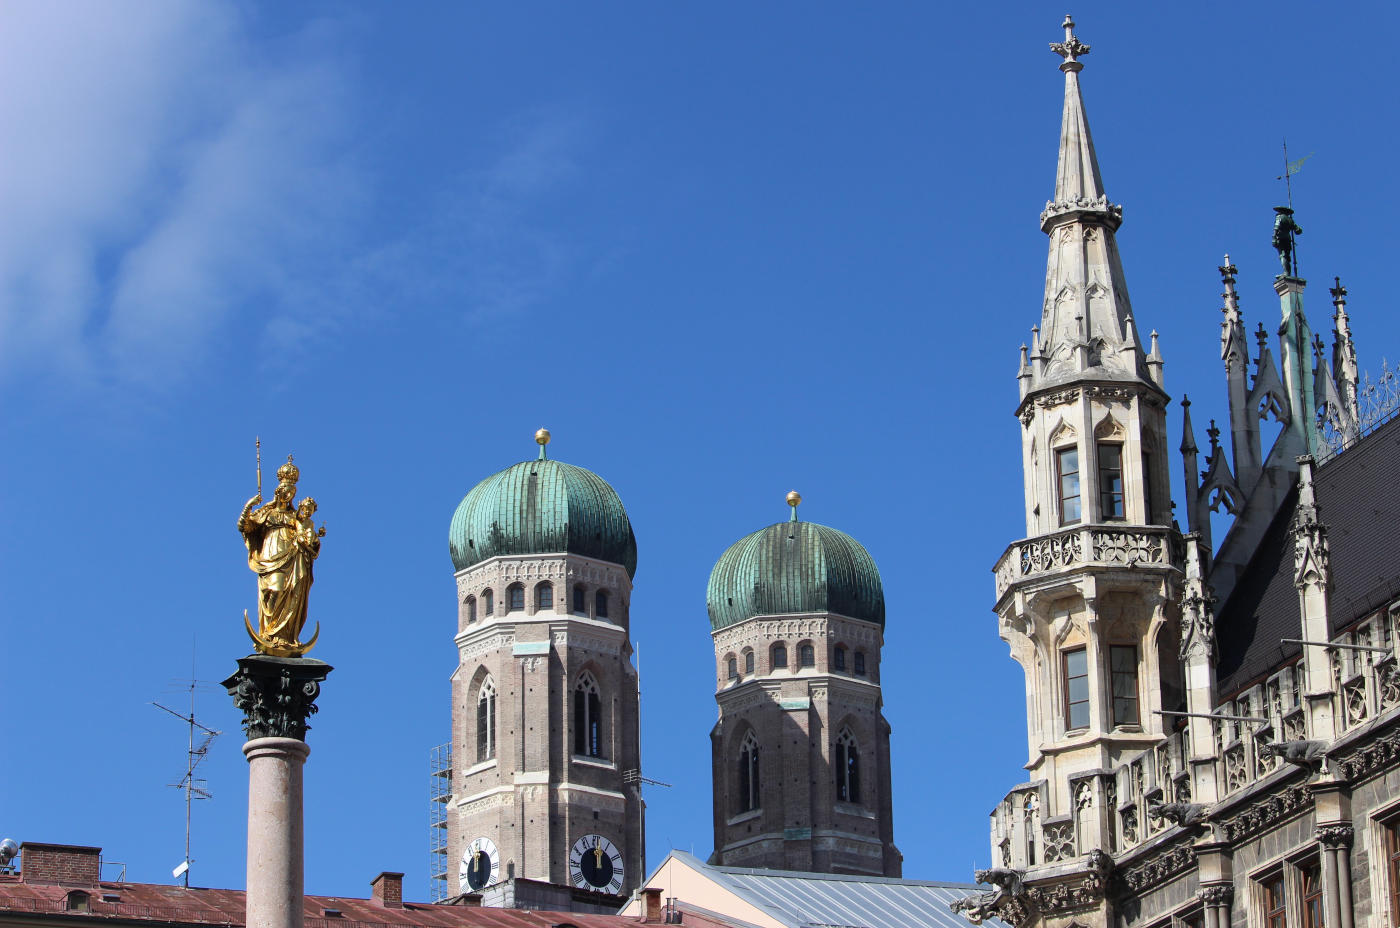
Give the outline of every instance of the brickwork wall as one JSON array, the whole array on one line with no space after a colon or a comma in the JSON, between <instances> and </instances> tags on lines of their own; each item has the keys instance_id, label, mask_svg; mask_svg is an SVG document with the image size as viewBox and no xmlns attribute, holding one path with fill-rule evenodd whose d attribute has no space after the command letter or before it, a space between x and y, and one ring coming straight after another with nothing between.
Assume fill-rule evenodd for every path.
<instances>
[{"instance_id":1,"label":"brickwork wall","mask_svg":"<svg viewBox=\"0 0 1400 928\"><path fill-rule=\"evenodd\" d=\"M68 884L93 886L100 880L100 848L25 842L21 849L21 873L25 883Z\"/></svg>"}]
</instances>

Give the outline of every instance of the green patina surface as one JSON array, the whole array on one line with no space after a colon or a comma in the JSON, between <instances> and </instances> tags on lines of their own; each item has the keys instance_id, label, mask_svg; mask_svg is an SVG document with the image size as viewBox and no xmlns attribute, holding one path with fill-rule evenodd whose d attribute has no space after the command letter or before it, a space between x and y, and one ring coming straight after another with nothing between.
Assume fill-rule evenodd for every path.
<instances>
[{"instance_id":1,"label":"green patina surface","mask_svg":"<svg viewBox=\"0 0 1400 928\"><path fill-rule=\"evenodd\" d=\"M884 625L885 605L879 571L867 550L847 534L812 522L788 521L769 526L740 539L719 558L708 582L707 601L712 630L718 630L759 615L829 612Z\"/></svg>"},{"instance_id":2,"label":"green patina surface","mask_svg":"<svg viewBox=\"0 0 1400 928\"><path fill-rule=\"evenodd\" d=\"M632 577L636 572L637 546L630 521L616 491L603 479L589 470L555 460L540 459L519 463L483 480L463 498L452 518L449 535L450 553L457 571L495 556L540 553L569 553L623 565Z\"/></svg>"}]
</instances>

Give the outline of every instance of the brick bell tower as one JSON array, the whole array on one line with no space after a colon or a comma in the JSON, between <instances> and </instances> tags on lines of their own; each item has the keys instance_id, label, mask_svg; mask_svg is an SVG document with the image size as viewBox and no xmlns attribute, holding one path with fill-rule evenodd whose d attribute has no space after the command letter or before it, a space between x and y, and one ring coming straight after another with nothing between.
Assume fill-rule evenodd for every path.
<instances>
[{"instance_id":1,"label":"brick bell tower","mask_svg":"<svg viewBox=\"0 0 1400 928\"><path fill-rule=\"evenodd\" d=\"M719 719L712 732L715 849L712 864L815 872L900 876L903 857L893 843L890 765L890 726L883 716L879 668L886 608L878 569L867 551L851 537L835 529L797 519L798 493L788 494L792 517L741 538L720 557L709 579L707 601L716 658Z\"/></svg>"},{"instance_id":2,"label":"brick bell tower","mask_svg":"<svg viewBox=\"0 0 1400 928\"><path fill-rule=\"evenodd\" d=\"M460 503L450 525L450 550L456 572L458 668L452 676L454 768L448 818L448 840L459 892L480 893L486 906L614 913L645 876L639 746L638 684L629 636L629 609L637 550L632 527L618 495L607 482L588 470L547 458L548 432L538 431L539 455L482 480Z\"/></svg>"},{"instance_id":3,"label":"brick bell tower","mask_svg":"<svg viewBox=\"0 0 1400 928\"><path fill-rule=\"evenodd\" d=\"M1011 544L994 567L999 632L1025 673L1028 745L1027 782L1009 792L992 816L992 866L1022 873L1027 884L1045 880L1099 886L1103 875L1093 869L1114 852L1112 824L1120 799L1112 770L1118 763L1161 742L1167 728L1157 710L1183 708L1183 684L1179 653L1179 606L1182 577L1181 539L1172 526L1162 365L1155 331L1146 352L1136 328L1115 236L1123 211L1107 198L1087 120L1078 77L1090 47L1079 41L1067 16L1064 40L1050 46L1063 60L1064 100L1054 197L1039 216L1049 247L1042 313L1029 347L1020 347L1018 423L1022 444L1027 537ZM1073 917L1094 928L1113 922L1102 903Z\"/></svg>"}]
</instances>

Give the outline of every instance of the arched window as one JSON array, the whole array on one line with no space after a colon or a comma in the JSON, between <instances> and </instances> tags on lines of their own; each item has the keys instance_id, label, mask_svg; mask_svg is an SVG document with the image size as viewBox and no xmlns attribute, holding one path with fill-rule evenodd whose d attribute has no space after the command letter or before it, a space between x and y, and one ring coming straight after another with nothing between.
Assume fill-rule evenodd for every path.
<instances>
[{"instance_id":1,"label":"arched window","mask_svg":"<svg viewBox=\"0 0 1400 928\"><path fill-rule=\"evenodd\" d=\"M739 678L738 666L736 656L730 655L726 657L727 676L729 680L734 680Z\"/></svg>"},{"instance_id":2,"label":"arched window","mask_svg":"<svg viewBox=\"0 0 1400 928\"><path fill-rule=\"evenodd\" d=\"M553 585L546 581L541 583L536 587L535 594L535 607L537 611L541 611L548 610L553 608Z\"/></svg>"},{"instance_id":3,"label":"arched window","mask_svg":"<svg viewBox=\"0 0 1400 928\"><path fill-rule=\"evenodd\" d=\"M475 622L477 617L477 602L475 597L468 597L465 602L467 623Z\"/></svg>"},{"instance_id":4,"label":"arched window","mask_svg":"<svg viewBox=\"0 0 1400 928\"><path fill-rule=\"evenodd\" d=\"M525 595L523 585L516 583L508 587L507 594L507 612L522 611L525 607Z\"/></svg>"},{"instance_id":5,"label":"arched window","mask_svg":"<svg viewBox=\"0 0 1400 928\"><path fill-rule=\"evenodd\" d=\"M848 728L843 728L836 741L834 767L836 778L836 791L838 800L854 803L860 803L859 754L856 740Z\"/></svg>"},{"instance_id":6,"label":"arched window","mask_svg":"<svg viewBox=\"0 0 1400 928\"><path fill-rule=\"evenodd\" d=\"M601 589L595 592L595 609L594 614L596 618L608 618L608 605L609 597L607 591Z\"/></svg>"},{"instance_id":7,"label":"arched window","mask_svg":"<svg viewBox=\"0 0 1400 928\"><path fill-rule=\"evenodd\" d=\"M746 674L753 674L755 671L755 655L753 650L749 649L744 652L744 670Z\"/></svg>"},{"instance_id":8,"label":"arched window","mask_svg":"<svg viewBox=\"0 0 1400 928\"><path fill-rule=\"evenodd\" d=\"M742 741L738 757L738 812L747 812L761 807L759 755L759 745L751 729Z\"/></svg>"},{"instance_id":9,"label":"arched window","mask_svg":"<svg viewBox=\"0 0 1400 928\"><path fill-rule=\"evenodd\" d=\"M483 605L483 615L490 616L494 614L494 595L492 590L488 589L482 592L481 597Z\"/></svg>"},{"instance_id":10,"label":"arched window","mask_svg":"<svg viewBox=\"0 0 1400 928\"><path fill-rule=\"evenodd\" d=\"M576 686L574 696L574 754L592 757L602 757L603 736L602 727L602 708L599 687L591 673L585 671L580 677Z\"/></svg>"},{"instance_id":11,"label":"arched window","mask_svg":"<svg viewBox=\"0 0 1400 928\"><path fill-rule=\"evenodd\" d=\"M837 672L845 672L846 668L846 656L847 652L845 647L841 645L837 645L834 649L833 654L833 669Z\"/></svg>"},{"instance_id":12,"label":"arched window","mask_svg":"<svg viewBox=\"0 0 1400 928\"><path fill-rule=\"evenodd\" d=\"M576 584L572 590L572 596L571 613L578 615L587 615L586 594L585 587L581 584Z\"/></svg>"},{"instance_id":13,"label":"arched window","mask_svg":"<svg viewBox=\"0 0 1400 928\"><path fill-rule=\"evenodd\" d=\"M67 893L65 897L64 906L67 911L86 913L90 911L90 894L81 890L74 890Z\"/></svg>"},{"instance_id":14,"label":"arched window","mask_svg":"<svg viewBox=\"0 0 1400 928\"><path fill-rule=\"evenodd\" d=\"M771 658L772 656L771 664L774 669L788 667L788 658L786 646L782 643L778 643L772 646Z\"/></svg>"},{"instance_id":15,"label":"arched window","mask_svg":"<svg viewBox=\"0 0 1400 928\"><path fill-rule=\"evenodd\" d=\"M811 667L815 666L815 654L813 645L810 643L804 643L799 646L799 663L800 667Z\"/></svg>"},{"instance_id":16,"label":"arched window","mask_svg":"<svg viewBox=\"0 0 1400 928\"><path fill-rule=\"evenodd\" d=\"M496 757L496 688L492 678L487 676L480 687L477 698L477 762L482 762Z\"/></svg>"},{"instance_id":17,"label":"arched window","mask_svg":"<svg viewBox=\"0 0 1400 928\"><path fill-rule=\"evenodd\" d=\"M854 673L858 675L865 675L866 671L865 660L865 655L863 651L856 651L854 655Z\"/></svg>"}]
</instances>

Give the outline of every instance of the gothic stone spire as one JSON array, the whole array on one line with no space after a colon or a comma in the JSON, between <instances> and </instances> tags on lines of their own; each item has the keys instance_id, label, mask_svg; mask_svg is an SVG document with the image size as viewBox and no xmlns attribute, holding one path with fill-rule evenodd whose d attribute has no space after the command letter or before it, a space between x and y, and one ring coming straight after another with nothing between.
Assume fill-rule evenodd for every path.
<instances>
[{"instance_id":1,"label":"gothic stone spire","mask_svg":"<svg viewBox=\"0 0 1400 928\"><path fill-rule=\"evenodd\" d=\"M1047 202L1041 217L1041 228L1050 238L1048 264L1041 327L1041 349L1031 390L1082 379L1138 380L1153 383L1141 343L1132 324L1132 311L1114 234L1121 223L1122 209L1107 199L1079 87L1080 60L1090 49L1075 36L1073 20L1067 16L1064 22L1065 39L1049 47L1064 59L1060 66L1066 82L1054 200Z\"/></svg>"}]
</instances>

